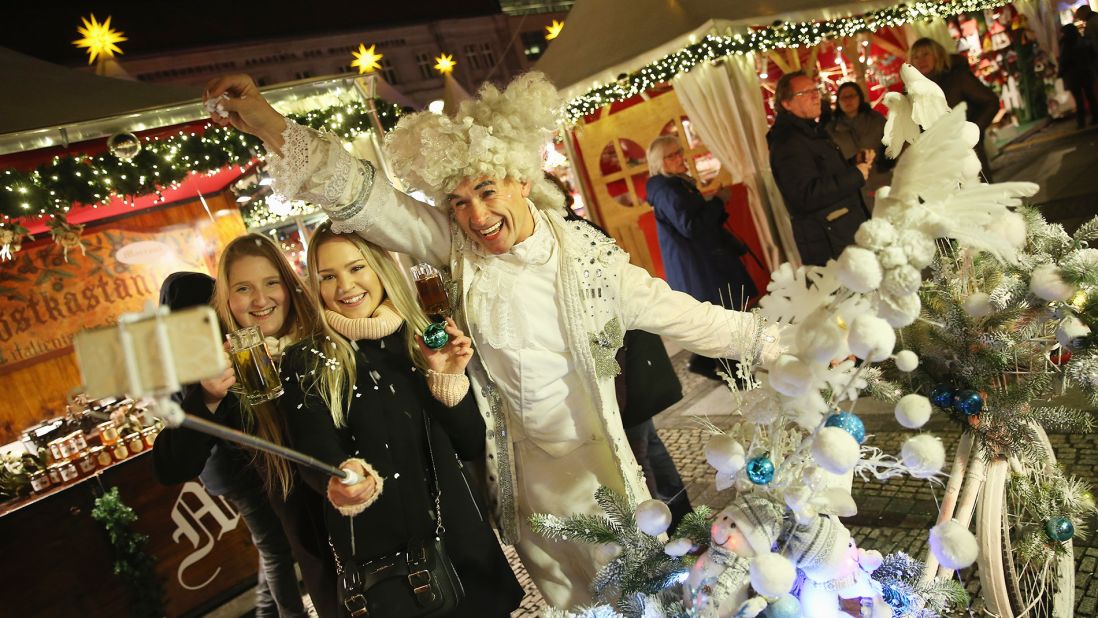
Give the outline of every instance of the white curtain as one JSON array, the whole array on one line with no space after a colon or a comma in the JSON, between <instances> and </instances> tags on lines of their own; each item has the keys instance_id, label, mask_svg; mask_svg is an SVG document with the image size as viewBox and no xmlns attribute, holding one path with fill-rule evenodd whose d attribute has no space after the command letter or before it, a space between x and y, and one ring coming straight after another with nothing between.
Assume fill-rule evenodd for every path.
<instances>
[{"instance_id":1,"label":"white curtain","mask_svg":"<svg viewBox=\"0 0 1098 618\"><path fill-rule=\"evenodd\" d=\"M729 56L717 66L704 62L673 80L675 93L702 140L730 174L735 183L744 183L748 189L749 206L768 267L773 271L783 260L783 256L795 266L801 264L788 214L770 168L768 147L766 141L767 126L759 79L756 72L754 54Z\"/></svg>"},{"instance_id":2,"label":"white curtain","mask_svg":"<svg viewBox=\"0 0 1098 618\"><path fill-rule=\"evenodd\" d=\"M1018 9L1020 13L1026 17L1028 27L1034 34L1040 48L1046 52L1051 59L1058 60L1059 46L1058 39L1061 26L1059 16L1056 10L1056 6L1047 0L1020 0L1013 3L1014 7Z\"/></svg>"}]
</instances>

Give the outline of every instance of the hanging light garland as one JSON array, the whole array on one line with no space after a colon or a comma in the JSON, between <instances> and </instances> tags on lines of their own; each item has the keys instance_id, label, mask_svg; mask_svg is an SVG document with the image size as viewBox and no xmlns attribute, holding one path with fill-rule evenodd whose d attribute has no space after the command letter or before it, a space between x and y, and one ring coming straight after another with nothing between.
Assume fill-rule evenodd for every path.
<instances>
[{"instance_id":1,"label":"hanging light garland","mask_svg":"<svg viewBox=\"0 0 1098 618\"><path fill-rule=\"evenodd\" d=\"M814 46L828 39L841 39L861 33L871 33L887 27L896 27L918 21L925 21L994 8L1007 4L1007 0L959 0L952 2L913 2L853 16L824 21L788 23L775 21L772 25L752 30L745 34L711 35L676 52L666 55L610 84L598 85L568 102L565 112L570 123L575 123L606 105L635 96L690 70L702 62L713 61L730 55L769 51L775 49Z\"/></svg>"},{"instance_id":2,"label":"hanging light garland","mask_svg":"<svg viewBox=\"0 0 1098 618\"><path fill-rule=\"evenodd\" d=\"M0 229L13 229L17 222L48 216L63 220L74 202L97 208L119 195L131 205L136 197L157 194L157 201L164 199L161 192L164 188L175 188L192 173L214 174L228 165L247 165L255 158L262 158L264 151L258 139L230 128L210 125L203 132L186 131L164 138L143 138L140 150L127 159L108 153L95 156L81 154L58 156L30 172L14 169L0 169ZM370 131L372 124L366 105L359 100L288 117L302 125L335 133L346 140ZM402 114L400 106L377 100L377 110L383 127L390 129Z\"/></svg>"}]
</instances>

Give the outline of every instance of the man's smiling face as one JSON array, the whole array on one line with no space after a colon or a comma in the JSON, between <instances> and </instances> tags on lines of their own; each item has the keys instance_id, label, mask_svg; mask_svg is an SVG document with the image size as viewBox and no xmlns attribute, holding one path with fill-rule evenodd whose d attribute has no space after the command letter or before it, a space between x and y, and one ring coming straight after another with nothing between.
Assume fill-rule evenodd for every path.
<instances>
[{"instance_id":1,"label":"man's smiling face","mask_svg":"<svg viewBox=\"0 0 1098 618\"><path fill-rule=\"evenodd\" d=\"M534 221L526 201L530 191L530 183L520 183L510 179L496 179L485 177L465 179L447 195L447 203L453 210L456 220L467 236L482 246L489 254L506 254L514 245L523 241L533 233Z\"/></svg>"}]
</instances>

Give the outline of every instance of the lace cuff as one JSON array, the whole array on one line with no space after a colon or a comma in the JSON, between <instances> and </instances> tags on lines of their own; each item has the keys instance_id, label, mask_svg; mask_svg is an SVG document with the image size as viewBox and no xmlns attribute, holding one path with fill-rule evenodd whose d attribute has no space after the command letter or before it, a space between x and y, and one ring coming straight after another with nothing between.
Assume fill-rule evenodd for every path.
<instances>
[{"instance_id":1,"label":"lace cuff","mask_svg":"<svg viewBox=\"0 0 1098 618\"><path fill-rule=\"evenodd\" d=\"M447 407L454 407L463 400L469 389L470 382L465 374L449 374L436 372L428 369L427 384L433 396Z\"/></svg>"},{"instance_id":2,"label":"lace cuff","mask_svg":"<svg viewBox=\"0 0 1098 618\"><path fill-rule=\"evenodd\" d=\"M371 496L361 503L343 506L339 506L332 503L334 508L342 515L350 517L358 515L375 502L381 495L383 488L383 479L370 464L363 460L358 458L352 458L343 462L343 464L352 462L357 463L362 466L368 476L372 476L375 480L376 490ZM331 499L329 495L329 503Z\"/></svg>"},{"instance_id":3,"label":"lace cuff","mask_svg":"<svg viewBox=\"0 0 1098 618\"><path fill-rule=\"evenodd\" d=\"M373 224L373 218L372 213L379 207L375 205L368 208L367 204L374 193L376 169L369 161L359 160L357 169L352 180L352 186L357 186L355 197L345 206L328 209L327 213L332 221L332 231L337 234L357 232L365 230ZM395 190L389 187L389 193Z\"/></svg>"},{"instance_id":4,"label":"lace cuff","mask_svg":"<svg viewBox=\"0 0 1098 618\"><path fill-rule=\"evenodd\" d=\"M287 120L282 136L284 142L281 156L268 150L269 173L273 180L272 191L288 200L302 200L316 205L327 210L347 201L345 196L358 164L358 160L346 150L339 139Z\"/></svg>"}]
</instances>

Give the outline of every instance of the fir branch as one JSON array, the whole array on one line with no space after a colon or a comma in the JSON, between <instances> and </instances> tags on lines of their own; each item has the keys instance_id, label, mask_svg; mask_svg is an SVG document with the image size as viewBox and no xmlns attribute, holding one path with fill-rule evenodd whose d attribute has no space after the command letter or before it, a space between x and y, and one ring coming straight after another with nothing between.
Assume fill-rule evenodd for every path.
<instances>
[{"instance_id":1,"label":"fir branch","mask_svg":"<svg viewBox=\"0 0 1098 618\"><path fill-rule=\"evenodd\" d=\"M1077 229L1074 235L1074 239L1077 244L1090 243L1098 240L1098 216L1084 223Z\"/></svg>"},{"instance_id":2,"label":"fir branch","mask_svg":"<svg viewBox=\"0 0 1098 618\"><path fill-rule=\"evenodd\" d=\"M1045 406L1033 408L1031 414L1032 418L1050 432L1055 433L1087 434L1093 432L1095 427L1095 420L1093 414L1088 410L1064 406L1045 407Z\"/></svg>"},{"instance_id":3,"label":"fir branch","mask_svg":"<svg viewBox=\"0 0 1098 618\"><path fill-rule=\"evenodd\" d=\"M536 533L554 540L576 540L588 543L614 543L621 541L621 531L614 526L606 517L595 515L577 514L564 518L549 514L535 514L530 517L531 529Z\"/></svg>"},{"instance_id":4,"label":"fir branch","mask_svg":"<svg viewBox=\"0 0 1098 618\"><path fill-rule=\"evenodd\" d=\"M693 511L683 517L675 531L675 538L688 538L696 545L706 545L710 542L711 527L715 518L711 508L705 505L695 506Z\"/></svg>"}]
</instances>

